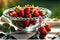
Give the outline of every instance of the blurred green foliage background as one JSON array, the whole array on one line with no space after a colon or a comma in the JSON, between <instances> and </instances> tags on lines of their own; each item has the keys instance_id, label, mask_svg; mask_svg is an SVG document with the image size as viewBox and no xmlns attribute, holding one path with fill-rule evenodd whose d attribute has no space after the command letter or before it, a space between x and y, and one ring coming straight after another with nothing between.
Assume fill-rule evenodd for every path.
<instances>
[{"instance_id":1,"label":"blurred green foliage background","mask_svg":"<svg viewBox=\"0 0 60 40\"><path fill-rule=\"evenodd\" d=\"M12 0L14 1L9 0L12 2L10 4L9 1L7 6L9 7L6 8L2 6L2 4L0 4L1 6L0 7L0 17L2 15L4 10L8 8L9 8L19 5L24 6L26 4L30 4L30 5L34 4L36 6L44 7L50 9L52 12L51 18L60 18L60 0Z\"/></svg>"}]
</instances>

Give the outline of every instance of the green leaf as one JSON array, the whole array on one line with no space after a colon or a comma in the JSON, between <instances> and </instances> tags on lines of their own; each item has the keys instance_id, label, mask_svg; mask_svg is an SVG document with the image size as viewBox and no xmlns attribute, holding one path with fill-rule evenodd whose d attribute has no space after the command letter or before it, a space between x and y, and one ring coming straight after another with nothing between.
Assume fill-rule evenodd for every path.
<instances>
[{"instance_id":1,"label":"green leaf","mask_svg":"<svg viewBox=\"0 0 60 40\"><path fill-rule=\"evenodd\" d=\"M32 15L34 12L33 8L30 12Z\"/></svg>"},{"instance_id":2,"label":"green leaf","mask_svg":"<svg viewBox=\"0 0 60 40\"><path fill-rule=\"evenodd\" d=\"M4 23L3 26L3 31L6 32L10 32L10 28L9 30L10 25L8 23Z\"/></svg>"}]
</instances>

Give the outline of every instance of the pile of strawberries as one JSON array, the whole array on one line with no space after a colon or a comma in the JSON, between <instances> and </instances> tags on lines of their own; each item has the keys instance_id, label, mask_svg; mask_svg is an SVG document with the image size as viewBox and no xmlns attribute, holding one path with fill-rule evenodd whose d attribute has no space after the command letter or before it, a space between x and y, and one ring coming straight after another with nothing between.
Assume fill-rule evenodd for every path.
<instances>
[{"instance_id":1,"label":"pile of strawberries","mask_svg":"<svg viewBox=\"0 0 60 40\"><path fill-rule=\"evenodd\" d=\"M22 8L23 7L17 6L16 5L15 10L9 10L8 14L9 13L8 15L13 17L26 18L31 18L35 17L44 16L46 14L45 10L42 10L38 7L31 7L33 6L29 7L31 6L26 6Z\"/></svg>"},{"instance_id":2,"label":"pile of strawberries","mask_svg":"<svg viewBox=\"0 0 60 40\"><path fill-rule=\"evenodd\" d=\"M16 21L13 23L19 27L25 28L30 26L30 24L35 25L36 25L37 21L38 20L23 20L19 21ZM15 24L15 22L16 22L16 23Z\"/></svg>"},{"instance_id":3,"label":"pile of strawberries","mask_svg":"<svg viewBox=\"0 0 60 40\"><path fill-rule=\"evenodd\" d=\"M49 24L47 24L43 26L38 29L40 33L39 36L40 39L45 39L45 37L49 32L50 30L51 32L51 25Z\"/></svg>"}]
</instances>

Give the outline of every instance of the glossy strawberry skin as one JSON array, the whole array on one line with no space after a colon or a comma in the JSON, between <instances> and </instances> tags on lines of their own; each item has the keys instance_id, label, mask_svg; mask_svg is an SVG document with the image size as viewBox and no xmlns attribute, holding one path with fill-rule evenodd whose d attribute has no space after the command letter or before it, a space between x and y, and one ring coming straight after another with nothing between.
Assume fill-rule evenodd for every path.
<instances>
[{"instance_id":1,"label":"glossy strawberry skin","mask_svg":"<svg viewBox=\"0 0 60 40\"><path fill-rule=\"evenodd\" d=\"M30 12L30 7L26 7L24 10L25 15L26 14L29 14Z\"/></svg>"},{"instance_id":2,"label":"glossy strawberry skin","mask_svg":"<svg viewBox=\"0 0 60 40\"><path fill-rule=\"evenodd\" d=\"M33 15L29 14L25 17L28 18L32 18L32 16Z\"/></svg>"},{"instance_id":3,"label":"glossy strawberry skin","mask_svg":"<svg viewBox=\"0 0 60 40\"><path fill-rule=\"evenodd\" d=\"M17 17L17 14L13 14L13 17Z\"/></svg>"},{"instance_id":4,"label":"glossy strawberry skin","mask_svg":"<svg viewBox=\"0 0 60 40\"><path fill-rule=\"evenodd\" d=\"M39 15L38 10L35 10L33 14L35 17L39 17Z\"/></svg>"},{"instance_id":5,"label":"glossy strawberry skin","mask_svg":"<svg viewBox=\"0 0 60 40\"><path fill-rule=\"evenodd\" d=\"M51 31L51 25L49 24L47 24L44 26L47 31Z\"/></svg>"},{"instance_id":6,"label":"glossy strawberry skin","mask_svg":"<svg viewBox=\"0 0 60 40\"><path fill-rule=\"evenodd\" d=\"M22 8L18 13L18 15L23 17L24 15L24 10Z\"/></svg>"},{"instance_id":7,"label":"glossy strawberry skin","mask_svg":"<svg viewBox=\"0 0 60 40\"><path fill-rule=\"evenodd\" d=\"M34 25L35 25L37 21L35 20L31 20L31 24Z\"/></svg>"},{"instance_id":8,"label":"glossy strawberry skin","mask_svg":"<svg viewBox=\"0 0 60 40\"><path fill-rule=\"evenodd\" d=\"M40 39L45 39L46 35L47 35L47 31L46 31L45 27L41 27L38 29L40 33L39 36Z\"/></svg>"},{"instance_id":9,"label":"glossy strawberry skin","mask_svg":"<svg viewBox=\"0 0 60 40\"><path fill-rule=\"evenodd\" d=\"M47 33L46 29L44 28L46 27L41 27L37 30L39 30L40 34L42 34L46 35Z\"/></svg>"},{"instance_id":10,"label":"glossy strawberry skin","mask_svg":"<svg viewBox=\"0 0 60 40\"><path fill-rule=\"evenodd\" d=\"M45 39L46 35L47 34L43 35L45 34L40 34L39 37L41 39Z\"/></svg>"},{"instance_id":11,"label":"glossy strawberry skin","mask_svg":"<svg viewBox=\"0 0 60 40\"><path fill-rule=\"evenodd\" d=\"M42 10L40 10L38 11L39 15L44 16L44 13L43 15Z\"/></svg>"},{"instance_id":12,"label":"glossy strawberry skin","mask_svg":"<svg viewBox=\"0 0 60 40\"><path fill-rule=\"evenodd\" d=\"M8 15L10 16L13 16L14 12L16 15L16 12L12 10L9 10L8 14L9 13Z\"/></svg>"},{"instance_id":13,"label":"glossy strawberry skin","mask_svg":"<svg viewBox=\"0 0 60 40\"><path fill-rule=\"evenodd\" d=\"M16 12L12 12L12 16L14 17L18 17L17 13Z\"/></svg>"},{"instance_id":14,"label":"glossy strawberry skin","mask_svg":"<svg viewBox=\"0 0 60 40\"><path fill-rule=\"evenodd\" d=\"M23 28L28 27L29 27L30 23L30 20L21 21L23 22Z\"/></svg>"}]
</instances>

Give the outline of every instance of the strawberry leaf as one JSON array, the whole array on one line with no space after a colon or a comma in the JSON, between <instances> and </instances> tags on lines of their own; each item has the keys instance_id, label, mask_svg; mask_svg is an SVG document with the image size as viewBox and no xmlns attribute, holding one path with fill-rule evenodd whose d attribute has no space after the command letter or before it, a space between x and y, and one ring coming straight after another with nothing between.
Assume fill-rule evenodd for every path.
<instances>
[{"instance_id":1,"label":"strawberry leaf","mask_svg":"<svg viewBox=\"0 0 60 40\"><path fill-rule=\"evenodd\" d=\"M34 12L34 10L31 10L30 13L33 14Z\"/></svg>"}]
</instances>

